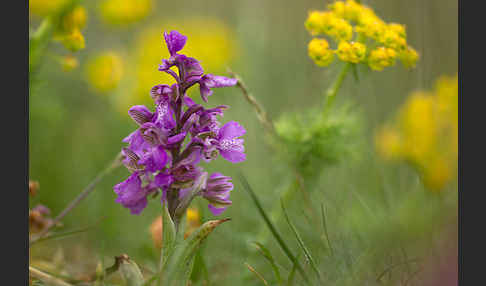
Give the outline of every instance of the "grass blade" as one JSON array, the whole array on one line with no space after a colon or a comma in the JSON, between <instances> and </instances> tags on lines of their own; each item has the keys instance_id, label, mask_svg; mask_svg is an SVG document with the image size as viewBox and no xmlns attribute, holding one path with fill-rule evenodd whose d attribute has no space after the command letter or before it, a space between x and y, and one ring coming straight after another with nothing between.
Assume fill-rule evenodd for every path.
<instances>
[{"instance_id":1,"label":"grass blade","mask_svg":"<svg viewBox=\"0 0 486 286\"><path fill-rule=\"evenodd\" d=\"M284 252L291 261L296 265L297 269L307 284L310 284L310 281L307 276L305 272L296 258L285 243L275 227L268 217L256 195L250 186L243 174L239 173L239 177L244 187L250 195L258 211L264 220L273 235Z\"/></svg>"},{"instance_id":2,"label":"grass blade","mask_svg":"<svg viewBox=\"0 0 486 286\"><path fill-rule=\"evenodd\" d=\"M245 261L245 266L261 280L264 284L264 285L268 286L268 284L261 274L257 272L254 268L247 263Z\"/></svg>"},{"instance_id":3,"label":"grass blade","mask_svg":"<svg viewBox=\"0 0 486 286\"><path fill-rule=\"evenodd\" d=\"M311 255L304 243L302 239L297 230L290 220L287 212L284 205L283 201L281 199L281 205L284 215L285 218L288 224L295 236L297 240L299 245L302 249L305 255L316 275L319 281L320 281L321 277L321 275L314 260Z\"/></svg>"},{"instance_id":4,"label":"grass blade","mask_svg":"<svg viewBox=\"0 0 486 286\"><path fill-rule=\"evenodd\" d=\"M287 286L289 286L293 285L293 281L297 267L296 268L297 264L294 263L292 268L287 279ZM299 259L300 255L296 257L298 258L296 259Z\"/></svg>"},{"instance_id":5,"label":"grass blade","mask_svg":"<svg viewBox=\"0 0 486 286\"><path fill-rule=\"evenodd\" d=\"M328 246L331 252L331 256L334 256L334 252L332 247L331 244L330 239L328 233L327 227L325 214L324 207L323 203L321 203L321 209L322 221L325 234L327 241Z\"/></svg>"},{"instance_id":6,"label":"grass blade","mask_svg":"<svg viewBox=\"0 0 486 286\"><path fill-rule=\"evenodd\" d=\"M280 272L277 266L273 257L268 249L263 246L264 245L258 242L253 242L256 246L259 251L270 263L274 272L276 279L278 284L282 285L282 282Z\"/></svg>"},{"instance_id":7,"label":"grass blade","mask_svg":"<svg viewBox=\"0 0 486 286\"><path fill-rule=\"evenodd\" d=\"M59 239L76 234L85 232L97 226L102 220L106 218L107 217L103 217L91 225L81 228L69 231L58 233L54 233L48 236L44 237L42 237L34 241L32 241L31 245L44 241L47 241L53 239Z\"/></svg>"}]
</instances>

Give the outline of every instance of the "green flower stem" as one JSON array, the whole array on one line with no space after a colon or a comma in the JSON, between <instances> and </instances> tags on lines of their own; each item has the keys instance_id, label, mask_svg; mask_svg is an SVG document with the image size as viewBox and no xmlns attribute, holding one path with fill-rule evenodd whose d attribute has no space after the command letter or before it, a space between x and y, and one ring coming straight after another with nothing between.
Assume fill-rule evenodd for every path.
<instances>
[{"instance_id":1,"label":"green flower stem","mask_svg":"<svg viewBox=\"0 0 486 286\"><path fill-rule=\"evenodd\" d=\"M29 44L29 82L31 86L29 90L32 90L32 83L34 83L36 78L37 72L51 38L57 23L57 17L46 17L34 33L30 39Z\"/></svg>"},{"instance_id":2,"label":"green flower stem","mask_svg":"<svg viewBox=\"0 0 486 286\"><path fill-rule=\"evenodd\" d=\"M242 80L241 77L229 69L228 71L233 77L237 79L237 86L242 92L242 93L245 98L255 110L258 119L264 128L267 133L272 136L278 137L274 129L272 120L268 116L265 110L261 104L257 102L257 100L249 93L248 89L245 84Z\"/></svg>"},{"instance_id":3,"label":"green flower stem","mask_svg":"<svg viewBox=\"0 0 486 286\"><path fill-rule=\"evenodd\" d=\"M347 62L342 68L336 79L332 85L328 90L326 94L327 98L326 99L326 103L324 109L324 113L326 113L332 106L334 102L336 96L342 84L342 83L351 67L352 63Z\"/></svg>"}]
</instances>

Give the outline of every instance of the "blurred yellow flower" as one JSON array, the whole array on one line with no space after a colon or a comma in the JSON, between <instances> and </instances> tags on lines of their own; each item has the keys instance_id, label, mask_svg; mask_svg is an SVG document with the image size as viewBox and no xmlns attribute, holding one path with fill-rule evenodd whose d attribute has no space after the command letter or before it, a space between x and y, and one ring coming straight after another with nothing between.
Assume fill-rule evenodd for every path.
<instances>
[{"instance_id":1,"label":"blurred yellow flower","mask_svg":"<svg viewBox=\"0 0 486 286\"><path fill-rule=\"evenodd\" d=\"M87 19L87 13L86 9L82 6L77 6L62 19L63 29L67 31L71 31L75 29L82 29L85 27Z\"/></svg>"},{"instance_id":2,"label":"blurred yellow flower","mask_svg":"<svg viewBox=\"0 0 486 286\"><path fill-rule=\"evenodd\" d=\"M29 0L29 12L36 15L44 17L49 15L60 11L69 1L70 0Z\"/></svg>"},{"instance_id":3,"label":"blurred yellow flower","mask_svg":"<svg viewBox=\"0 0 486 286\"><path fill-rule=\"evenodd\" d=\"M69 72L75 69L79 66L79 62L76 57L75 57L71 55L67 55L61 59L61 64L63 71L68 72Z\"/></svg>"},{"instance_id":4,"label":"blurred yellow flower","mask_svg":"<svg viewBox=\"0 0 486 286\"><path fill-rule=\"evenodd\" d=\"M150 11L154 9L154 0L106 0L100 3L99 8L102 19L107 23L112 25L116 25L120 26L127 25L137 22L143 19L148 16Z\"/></svg>"},{"instance_id":5,"label":"blurred yellow flower","mask_svg":"<svg viewBox=\"0 0 486 286\"><path fill-rule=\"evenodd\" d=\"M184 236L185 239L189 236L202 224L200 214L198 209L194 207L191 207L187 209L186 216L187 214L186 221L187 219L186 230Z\"/></svg>"},{"instance_id":6,"label":"blurred yellow flower","mask_svg":"<svg viewBox=\"0 0 486 286\"><path fill-rule=\"evenodd\" d=\"M186 229L184 234L184 238L186 238L202 224L201 218L199 212L198 208L189 207L186 212L186 222L187 220ZM152 223L149 230L151 234L153 243L154 243L154 247L160 249L162 246L163 241L162 234L163 227L162 216L158 216Z\"/></svg>"},{"instance_id":7,"label":"blurred yellow flower","mask_svg":"<svg viewBox=\"0 0 486 286\"><path fill-rule=\"evenodd\" d=\"M414 68L419 58L419 56L416 50L410 47L408 47L403 51L399 54L400 60L405 67L406 68Z\"/></svg>"},{"instance_id":8,"label":"blurred yellow flower","mask_svg":"<svg viewBox=\"0 0 486 286\"><path fill-rule=\"evenodd\" d=\"M329 47L329 46L328 42L324 39L314 38L309 42L308 47L308 53L310 58L313 59L316 64L320 66L328 66L333 60L334 56L333 52Z\"/></svg>"},{"instance_id":9,"label":"blurred yellow flower","mask_svg":"<svg viewBox=\"0 0 486 286\"><path fill-rule=\"evenodd\" d=\"M114 52L110 51L100 54L89 60L86 66L86 76L89 83L96 89L101 92L106 92L115 89L118 85L123 75L124 71L123 62L121 56Z\"/></svg>"},{"instance_id":10,"label":"blurred yellow flower","mask_svg":"<svg viewBox=\"0 0 486 286\"><path fill-rule=\"evenodd\" d=\"M152 104L152 100L149 94L151 88L157 84L171 84L175 82L173 78L166 73L158 71L158 66L162 61L163 58L169 58L170 56L163 38L163 31L176 30L189 38L188 42L184 48L180 53L190 55L200 61L205 73L218 73L225 72L227 66L238 54L238 45L235 39L233 31L222 22L216 19L204 18L193 18L183 21L178 20L150 26L141 32L135 40L136 46L134 53L132 66L134 82L133 89L121 95L116 102L118 109L125 115L129 107L135 104ZM193 88L189 90L189 95L194 92L198 88Z\"/></svg>"},{"instance_id":11,"label":"blurred yellow flower","mask_svg":"<svg viewBox=\"0 0 486 286\"><path fill-rule=\"evenodd\" d=\"M79 29L75 29L70 32L66 34L61 37L61 41L65 47L67 49L72 52L76 52L77 51L85 48L85 41L84 37Z\"/></svg>"},{"instance_id":12,"label":"blurred yellow flower","mask_svg":"<svg viewBox=\"0 0 486 286\"><path fill-rule=\"evenodd\" d=\"M72 8L72 10L63 15L61 19L61 25L58 26L54 32L53 39L62 43L66 49L72 52L76 52L77 51L85 48L85 39L81 32L82 29L86 26L87 18L87 13L86 9L82 6L77 5Z\"/></svg>"},{"instance_id":13,"label":"blurred yellow flower","mask_svg":"<svg viewBox=\"0 0 486 286\"><path fill-rule=\"evenodd\" d=\"M379 152L381 156L387 159L395 159L400 157L403 148L402 145L402 140L398 131L394 129L389 126L384 126L380 131L375 137L375 143L377 147L377 151Z\"/></svg>"},{"instance_id":14,"label":"blurred yellow flower","mask_svg":"<svg viewBox=\"0 0 486 286\"><path fill-rule=\"evenodd\" d=\"M375 144L380 155L387 159L396 159L408 161L420 172L425 186L431 190L440 190L455 177L458 152L458 80L457 75L453 77L442 77L437 80L434 91L428 92L421 91L412 93L400 109L393 125L388 124L375 135Z\"/></svg>"}]
</instances>

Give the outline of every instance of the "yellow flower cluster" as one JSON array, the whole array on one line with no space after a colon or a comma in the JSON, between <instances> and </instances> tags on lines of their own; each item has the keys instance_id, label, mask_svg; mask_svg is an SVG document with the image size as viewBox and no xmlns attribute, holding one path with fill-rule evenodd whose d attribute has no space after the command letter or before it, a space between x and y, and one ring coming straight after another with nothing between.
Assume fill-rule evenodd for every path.
<instances>
[{"instance_id":1,"label":"yellow flower cluster","mask_svg":"<svg viewBox=\"0 0 486 286\"><path fill-rule=\"evenodd\" d=\"M68 55L60 59L61 66L63 71L68 72L69 72L77 68L79 65L78 59L72 55Z\"/></svg>"},{"instance_id":2,"label":"yellow flower cluster","mask_svg":"<svg viewBox=\"0 0 486 286\"><path fill-rule=\"evenodd\" d=\"M59 28L55 31L54 36L54 40L60 41L64 45L66 49L70 50L72 53L85 48L85 41L84 37L80 31L86 26L87 18L87 13L85 8L81 6L77 6L61 17L61 24Z\"/></svg>"},{"instance_id":3,"label":"yellow flower cluster","mask_svg":"<svg viewBox=\"0 0 486 286\"><path fill-rule=\"evenodd\" d=\"M86 77L89 83L97 90L101 92L107 92L115 89L118 85L123 75L124 70L122 58L116 53L111 51L102 53L89 60L86 66Z\"/></svg>"},{"instance_id":4,"label":"yellow flower cluster","mask_svg":"<svg viewBox=\"0 0 486 286\"><path fill-rule=\"evenodd\" d=\"M338 46L336 50L332 50L329 46L325 49L321 49L321 54L316 56L316 44L311 42L308 47L310 57L320 66L327 66L332 62L333 58L327 54L332 53L337 53L338 57L341 61L353 63L366 63L371 69L380 71L389 66L393 66L398 58L403 63L406 68L411 68L415 66L419 58L418 54L412 47L408 46L407 41L406 29L403 25L395 23L386 23L376 15L372 9L353 0L348 0L344 1L336 1L328 6L328 11L311 11L305 23L306 29L314 36L319 36L324 35L328 36L336 42ZM324 63L320 58L330 59ZM325 39L320 39L321 43Z\"/></svg>"},{"instance_id":5,"label":"yellow flower cluster","mask_svg":"<svg viewBox=\"0 0 486 286\"><path fill-rule=\"evenodd\" d=\"M139 21L143 19L148 16L149 12L153 10L154 6L153 0L105 0L99 5L99 9L102 19L107 23L116 26L122 26L131 24Z\"/></svg>"},{"instance_id":6,"label":"yellow flower cluster","mask_svg":"<svg viewBox=\"0 0 486 286\"><path fill-rule=\"evenodd\" d=\"M432 190L440 190L455 177L455 172L457 163L458 149L458 81L457 77L441 77L437 82L434 91L430 92L419 91L412 94L400 110L395 121L383 127L377 134L375 138L378 152L386 159L404 160L409 162L419 171L426 187Z\"/></svg>"}]
</instances>

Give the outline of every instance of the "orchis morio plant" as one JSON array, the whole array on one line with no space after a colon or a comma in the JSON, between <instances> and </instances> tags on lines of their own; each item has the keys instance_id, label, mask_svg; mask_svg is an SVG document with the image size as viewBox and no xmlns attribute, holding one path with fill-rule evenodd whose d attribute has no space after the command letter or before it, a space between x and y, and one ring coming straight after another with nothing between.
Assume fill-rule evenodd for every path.
<instances>
[{"instance_id":1,"label":"orchis morio plant","mask_svg":"<svg viewBox=\"0 0 486 286\"><path fill-rule=\"evenodd\" d=\"M155 112L142 105L132 106L127 113L140 127L124 139L128 146L122 149L125 165L132 173L126 180L114 186L114 190L118 196L116 201L129 209L132 214L140 214L147 204L147 197L161 193L161 203L167 202L169 212L174 221L178 221L195 196L201 196L210 202L208 206L214 215L219 215L232 203L229 199L230 191L234 188L230 178L219 173L208 175L198 163L202 160L208 162L220 156L231 162L237 163L245 160L243 140L238 138L246 133L245 129L237 122L231 121L221 126L217 118L222 115L227 106L221 105L208 109L194 102L186 93L189 88L198 83L202 100L206 102L212 93L211 88L227 87L236 85L238 80L210 74L205 74L199 62L195 59L178 53L185 45L187 37L176 31L163 34L170 54L170 59L163 59L158 71L166 72L175 78L176 83L170 86L165 84L155 85L150 92L155 104Z\"/></svg>"}]
</instances>

